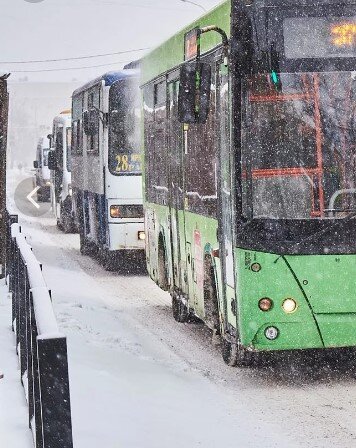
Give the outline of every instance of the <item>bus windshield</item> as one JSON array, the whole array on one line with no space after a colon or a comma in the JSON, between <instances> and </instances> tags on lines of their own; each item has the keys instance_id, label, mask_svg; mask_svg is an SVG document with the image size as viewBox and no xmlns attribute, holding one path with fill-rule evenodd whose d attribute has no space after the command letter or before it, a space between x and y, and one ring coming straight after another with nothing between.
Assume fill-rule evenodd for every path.
<instances>
[{"instance_id":1,"label":"bus windshield","mask_svg":"<svg viewBox=\"0 0 356 448\"><path fill-rule=\"evenodd\" d=\"M122 80L117 82L110 88L109 111L109 150L108 163L110 172L115 175L136 175L141 174L140 125L140 113L139 90L135 80Z\"/></svg>"},{"instance_id":2,"label":"bus windshield","mask_svg":"<svg viewBox=\"0 0 356 448\"><path fill-rule=\"evenodd\" d=\"M245 79L243 84L242 167L242 181L243 213L248 218L291 219L342 219L356 212L356 72L313 72L311 73L281 73L278 80L269 74L255 75Z\"/></svg>"}]
</instances>

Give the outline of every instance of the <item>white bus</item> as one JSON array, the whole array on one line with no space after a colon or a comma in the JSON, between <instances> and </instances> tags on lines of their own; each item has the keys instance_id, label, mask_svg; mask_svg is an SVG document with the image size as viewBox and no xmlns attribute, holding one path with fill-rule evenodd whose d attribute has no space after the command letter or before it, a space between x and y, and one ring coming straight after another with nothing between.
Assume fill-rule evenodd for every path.
<instances>
[{"instance_id":1,"label":"white bus","mask_svg":"<svg viewBox=\"0 0 356 448\"><path fill-rule=\"evenodd\" d=\"M35 174L33 180L34 188L38 187L37 194L37 202L50 202L50 187L51 183L50 178L50 171L48 167L48 153L50 150L50 141L47 136L44 136L39 139L37 146L36 153L36 159L33 163L35 170Z\"/></svg>"},{"instance_id":2,"label":"white bus","mask_svg":"<svg viewBox=\"0 0 356 448\"><path fill-rule=\"evenodd\" d=\"M72 180L75 217L80 235L80 247L82 253L97 256L107 270L130 267L144 260L144 241L145 237L142 189L140 139L140 116L139 73L134 70L124 70L105 74L75 91L72 98L72 124L73 136L72 159Z\"/></svg>"},{"instance_id":3,"label":"white bus","mask_svg":"<svg viewBox=\"0 0 356 448\"><path fill-rule=\"evenodd\" d=\"M71 172L71 117L70 110L65 110L58 116L53 119L53 132L51 136L52 143L51 150L48 155L48 165L51 171L51 201L55 216L57 220L57 226L66 233L73 232L75 229L74 225L72 199Z\"/></svg>"}]
</instances>

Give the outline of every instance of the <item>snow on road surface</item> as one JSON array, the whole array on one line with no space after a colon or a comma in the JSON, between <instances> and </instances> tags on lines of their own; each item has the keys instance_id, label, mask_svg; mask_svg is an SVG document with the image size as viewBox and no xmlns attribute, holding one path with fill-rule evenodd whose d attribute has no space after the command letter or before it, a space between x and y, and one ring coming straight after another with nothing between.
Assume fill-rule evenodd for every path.
<instances>
[{"instance_id":1,"label":"snow on road surface","mask_svg":"<svg viewBox=\"0 0 356 448\"><path fill-rule=\"evenodd\" d=\"M304 362L296 355L281 357L273 366L250 369L236 369L225 366L221 358L219 346L211 343L211 333L201 324L177 324L171 316L170 298L145 275L122 275L106 272L92 259L79 255L79 235L66 235L57 230L52 217L32 218L20 215L20 220L37 257L44 265L43 270L47 283L52 292L54 306L60 328L68 337L69 362L74 442L76 448L145 448L212 447L223 446L229 448L270 447L356 447L356 389L354 359L340 358L335 367L329 367L325 357L316 362ZM2 326L0 332L9 331Z\"/></svg>"},{"instance_id":2,"label":"snow on road surface","mask_svg":"<svg viewBox=\"0 0 356 448\"><path fill-rule=\"evenodd\" d=\"M7 290L3 280L0 282L0 372L5 376L0 381L0 447L9 448L30 448L32 445L32 436L28 428L28 412L24 392L20 380L20 372L17 357L15 350L15 338L11 328L11 303L8 297Z\"/></svg>"}]
</instances>

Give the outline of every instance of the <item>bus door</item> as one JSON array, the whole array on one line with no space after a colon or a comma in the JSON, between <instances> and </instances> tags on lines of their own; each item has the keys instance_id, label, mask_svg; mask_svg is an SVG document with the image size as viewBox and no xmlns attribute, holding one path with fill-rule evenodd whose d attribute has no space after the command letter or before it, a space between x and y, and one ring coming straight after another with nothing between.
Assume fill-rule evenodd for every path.
<instances>
[{"instance_id":1,"label":"bus door","mask_svg":"<svg viewBox=\"0 0 356 448\"><path fill-rule=\"evenodd\" d=\"M217 93L216 121L219 136L217 141L219 157L218 178L218 224L219 256L221 269L222 285L222 297L219 298L220 308L220 313L225 329L228 319L228 313L231 308L228 304L235 302L235 280L234 269L233 236L232 202L231 162L230 137L230 129L229 118L230 114L229 87L229 81L228 68L224 65L218 62L216 73L216 79ZM233 315L229 319L235 319Z\"/></svg>"},{"instance_id":2,"label":"bus door","mask_svg":"<svg viewBox=\"0 0 356 448\"><path fill-rule=\"evenodd\" d=\"M186 272L185 241L184 198L183 161L182 126L178 119L178 99L179 81L175 80L168 83L168 121L169 125L168 140L169 189L169 219L170 237L172 264L172 285L175 291L187 294L188 290L187 276L182 271Z\"/></svg>"}]
</instances>

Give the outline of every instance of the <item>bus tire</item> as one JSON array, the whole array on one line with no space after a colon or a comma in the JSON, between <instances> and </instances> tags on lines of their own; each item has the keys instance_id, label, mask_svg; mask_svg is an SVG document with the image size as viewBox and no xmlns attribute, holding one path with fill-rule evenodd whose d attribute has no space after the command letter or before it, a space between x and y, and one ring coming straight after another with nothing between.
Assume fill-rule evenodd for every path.
<instances>
[{"instance_id":1,"label":"bus tire","mask_svg":"<svg viewBox=\"0 0 356 448\"><path fill-rule=\"evenodd\" d=\"M107 249L99 248L98 253L98 257L101 264L104 268L106 271L110 272L117 271L119 268L119 259L118 254Z\"/></svg>"},{"instance_id":2,"label":"bus tire","mask_svg":"<svg viewBox=\"0 0 356 448\"><path fill-rule=\"evenodd\" d=\"M73 223L71 218L66 216L63 221L63 229L64 233L73 233L74 229Z\"/></svg>"},{"instance_id":3,"label":"bus tire","mask_svg":"<svg viewBox=\"0 0 356 448\"><path fill-rule=\"evenodd\" d=\"M167 267L166 252L164 246L163 239L161 236L159 240L158 253L158 284L162 290L167 291L169 290L168 273Z\"/></svg>"},{"instance_id":4,"label":"bus tire","mask_svg":"<svg viewBox=\"0 0 356 448\"><path fill-rule=\"evenodd\" d=\"M237 366L238 367L247 367L252 365L253 361L253 353L247 350L238 342L234 342L223 338L222 343L222 356L225 363L229 366L233 367Z\"/></svg>"},{"instance_id":5,"label":"bus tire","mask_svg":"<svg viewBox=\"0 0 356 448\"><path fill-rule=\"evenodd\" d=\"M206 325L218 334L222 333L221 332L220 324L219 307L217 290L215 277L215 273L211 258L207 255L204 260L204 298L205 320Z\"/></svg>"},{"instance_id":6,"label":"bus tire","mask_svg":"<svg viewBox=\"0 0 356 448\"><path fill-rule=\"evenodd\" d=\"M65 205L62 201L60 204L60 209L61 213L60 218L61 227L65 234L66 233L72 233L74 227L73 223L73 219L71 215L71 212L67 210Z\"/></svg>"},{"instance_id":7,"label":"bus tire","mask_svg":"<svg viewBox=\"0 0 356 448\"><path fill-rule=\"evenodd\" d=\"M80 238L80 253L83 255L90 255L90 249L88 244L87 243L84 235L83 232L79 232Z\"/></svg>"},{"instance_id":8,"label":"bus tire","mask_svg":"<svg viewBox=\"0 0 356 448\"><path fill-rule=\"evenodd\" d=\"M188 322L190 315L188 306L184 303L182 299L178 294L174 293L172 296L172 310L173 316L176 321L180 323L184 323Z\"/></svg>"}]
</instances>

